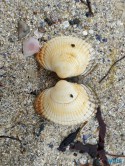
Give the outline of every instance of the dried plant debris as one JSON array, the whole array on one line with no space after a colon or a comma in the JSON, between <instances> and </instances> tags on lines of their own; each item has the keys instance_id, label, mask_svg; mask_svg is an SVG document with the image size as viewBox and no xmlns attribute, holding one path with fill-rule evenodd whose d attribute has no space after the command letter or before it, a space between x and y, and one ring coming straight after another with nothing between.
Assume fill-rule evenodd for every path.
<instances>
[{"instance_id":1,"label":"dried plant debris","mask_svg":"<svg viewBox=\"0 0 125 166\"><path fill-rule=\"evenodd\" d=\"M19 40L26 36L30 31L30 27L23 21L20 20L18 23L18 29L17 27L18 32L18 36Z\"/></svg>"},{"instance_id":2,"label":"dried plant debris","mask_svg":"<svg viewBox=\"0 0 125 166\"><path fill-rule=\"evenodd\" d=\"M80 128L78 128L75 132L71 133L63 140L59 146L58 150L64 152L65 151L67 146L71 144L75 139L77 135L80 130Z\"/></svg>"},{"instance_id":3,"label":"dried plant debris","mask_svg":"<svg viewBox=\"0 0 125 166\"><path fill-rule=\"evenodd\" d=\"M106 78L111 71L114 66L120 61L125 58L125 56L122 57L113 63L106 74L105 73L105 77L104 75L99 82L100 83Z\"/></svg>"}]
</instances>

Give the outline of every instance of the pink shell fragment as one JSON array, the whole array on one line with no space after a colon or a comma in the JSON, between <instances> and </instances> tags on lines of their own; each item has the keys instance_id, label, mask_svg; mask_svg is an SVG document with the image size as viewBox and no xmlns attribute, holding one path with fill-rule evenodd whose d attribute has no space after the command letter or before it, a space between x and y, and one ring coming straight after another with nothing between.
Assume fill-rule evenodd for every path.
<instances>
[{"instance_id":1,"label":"pink shell fragment","mask_svg":"<svg viewBox=\"0 0 125 166\"><path fill-rule=\"evenodd\" d=\"M40 46L38 39L31 37L30 38L24 41L23 44L23 54L26 56L31 56L36 53L39 52Z\"/></svg>"}]
</instances>

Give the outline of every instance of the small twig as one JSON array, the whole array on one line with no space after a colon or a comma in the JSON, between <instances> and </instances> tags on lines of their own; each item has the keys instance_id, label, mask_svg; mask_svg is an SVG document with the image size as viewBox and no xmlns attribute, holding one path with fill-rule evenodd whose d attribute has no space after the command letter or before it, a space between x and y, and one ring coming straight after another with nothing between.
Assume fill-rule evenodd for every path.
<instances>
[{"instance_id":1,"label":"small twig","mask_svg":"<svg viewBox=\"0 0 125 166\"><path fill-rule=\"evenodd\" d=\"M80 132L83 128L84 127L87 125L88 121L85 121L80 127L80 129L78 133L77 134L76 139L80 134Z\"/></svg>"},{"instance_id":2,"label":"small twig","mask_svg":"<svg viewBox=\"0 0 125 166\"><path fill-rule=\"evenodd\" d=\"M86 0L89 11L89 13L92 17L94 15L92 11L91 4L90 0Z\"/></svg>"},{"instance_id":3,"label":"small twig","mask_svg":"<svg viewBox=\"0 0 125 166\"><path fill-rule=\"evenodd\" d=\"M22 141L18 138L11 136L1 135L0 138L6 138L4 139L8 138L19 142L20 143L21 153L24 153L25 152L25 148L23 146Z\"/></svg>"},{"instance_id":4,"label":"small twig","mask_svg":"<svg viewBox=\"0 0 125 166\"><path fill-rule=\"evenodd\" d=\"M114 66L120 61L125 58L125 56L123 56L123 57L114 62L111 66L108 71L105 75L106 76L103 76L99 82L100 83L106 78Z\"/></svg>"},{"instance_id":5,"label":"small twig","mask_svg":"<svg viewBox=\"0 0 125 166\"><path fill-rule=\"evenodd\" d=\"M117 158L121 157L125 158L125 156L123 155L109 154L111 153L106 152L107 155L112 156Z\"/></svg>"},{"instance_id":6,"label":"small twig","mask_svg":"<svg viewBox=\"0 0 125 166\"><path fill-rule=\"evenodd\" d=\"M1 138L7 138L18 141L19 142L22 144L21 140L18 138L11 136L7 136L3 135L1 136L0 137Z\"/></svg>"},{"instance_id":7,"label":"small twig","mask_svg":"<svg viewBox=\"0 0 125 166\"><path fill-rule=\"evenodd\" d=\"M81 0L81 3L85 4L88 8L90 10L88 12L90 16L93 16L94 15L92 11L91 3L90 0L86 0L86 2L83 0Z\"/></svg>"},{"instance_id":8,"label":"small twig","mask_svg":"<svg viewBox=\"0 0 125 166\"><path fill-rule=\"evenodd\" d=\"M93 66L89 69L89 72L88 70L86 74L85 72L84 78L91 74L92 74L92 71L93 73L98 66L98 64L97 64Z\"/></svg>"}]
</instances>

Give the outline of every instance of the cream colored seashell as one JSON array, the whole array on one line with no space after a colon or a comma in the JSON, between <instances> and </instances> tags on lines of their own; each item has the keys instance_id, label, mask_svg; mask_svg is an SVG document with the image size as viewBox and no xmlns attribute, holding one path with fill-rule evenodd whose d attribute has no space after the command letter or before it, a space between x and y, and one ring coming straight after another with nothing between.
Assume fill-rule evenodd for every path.
<instances>
[{"instance_id":1,"label":"cream colored seashell","mask_svg":"<svg viewBox=\"0 0 125 166\"><path fill-rule=\"evenodd\" d=\"M36 58L41 65L46 69L56 72L59 77L61 78L65 78L75 76L82 74L84 74L89 71L94 59L94 52L91 46L86 42L81 39L75 37L67 36L63 36L61 37L57 37L52 39L45 44L44 45L36 56Z\"/></svg>"},{"instance_id":2,"label":"cream colored seashell","mask_svg":"<svg viewBox=\"0 0 125 166\"><path fill-rule=\"evenodd\" d=\"M41 93L38 96L35 101L35 108L36 112L40 114L44 117L56 123L64 125L72 125L84 122L86 121L93 116L96 111L96 100L91 90L86 87L86 86L68 82L64 80L61 80L53 87L45 90Z\"/></svg>"}]
</instances>

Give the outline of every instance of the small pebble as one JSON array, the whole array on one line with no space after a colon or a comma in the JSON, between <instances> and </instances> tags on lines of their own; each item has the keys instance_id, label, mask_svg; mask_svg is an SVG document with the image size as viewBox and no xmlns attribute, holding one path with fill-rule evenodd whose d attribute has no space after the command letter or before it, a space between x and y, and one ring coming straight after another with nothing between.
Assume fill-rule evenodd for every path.
<instances>
[{"instance_id":1,"label":"small pebble","mask_svg":"<svg viewBox=\"0 0 125 166\"><path fill-rule=\"evenodd\" d=\"M0 47L3 47L4 45L4 41L2 40L0 40Z\"/></svg>"},{"instance_id":2,"label":"small pebble","mask_svg":"<svg viewBox=\"0 0 125 166\"><path fill-rule=\"evenodd\" d=\"M95 32L93 30L89 30L89 33L92 34Z\"/></svg>"},{"instance_id":3,"label":"small pebble","mask_svg":"<svg viewBox=\"0 0 125 166\"><path fill-rule=\"evenodd\" d=\"M72 155L77 156L77 153L75 153Z\"/></svg>"},{"instance_id":4,"label":"small pebble","mask_svg":"<svg viewBox=\"0 0 125 166\"><path fill-rule=\"evenodd\" d=\"M48 144L48 145L51 149L55 146L53 144Z\"/></svg>"},{"instance_id":5,"label":"small pebble","mask_svg":"<svg viewBox=\"0 0 125 166\"><path fill-rule=\"evenodd\" d=\"M59 19L59 15L56 13L52 12L51 14L50 12L50 17L53 22L54 23L58 23Z\"/></svg>"},{"instance_id":6,"label":"small pebble","mask_svg":"<svg viewBox=\"0 0 125 166\"><path fill-rule=\"evenodd\" d=\"M62 26L64 29L69 27L69 25L70 25L68 21L64 21L62 24Z\"/></svg>"},{"instance_id":7,"label":"small pebble","mask_svg":"<svg viewBox=\"0 0 125 166\"><path fill-rule=\"evenodd\" d=\"M118 27L119 26L122 26L123 24L124 23L119 20L117 22Z\"/></svg>"},{"instance_id":8,"label":"small pebble","mask_svg":"<svg viewBox=\"0 0 125 166\"><path fill-rule=\"evenodd\" d=\"M79 159L80 164L85 164L86 163L86 159L82 158Z\"/></svg>"},{"instance_id":9,"label":"small pebble","mask_svg":"<svg viewBox=\"0 0 125 166\"><path fill-rule=\"evenodd\" d=\"M46 26L46 22L43 21L45 20L41 20L39 24L40 27L44 28Z\"/></svg>"},{"instance_id":10,"label":"small pebble","mask_svg":"<svg viewBox=\"0 0 125 166\"><path fill-rule=\"evenodd\" d=\"M101 41L101 36L97 34L95 35L96 39L96 40Z\"/></svg>"},{"instance_id":11,"label":"small pebble","mask_svg":"<svg viewBox=\"0 0 125 166\"><path fill-rule=\"evenodd\" d=\"M85 29L85 31L83 31L83 35L86 36L88 35L88 33Z\"/></svg>"},{"instance_id":12,"label":"small pebble","mask_svg":"<svg viewBox=\"0 0 125 166\"><path fill-rule=\"evenodd\" d=\"M103 38L102 40L103 42L107 42L107 38Z\"/></svg>"},{"instance_id":13,"label":"small pebble","mask_svg":"<svg viewBox=\"0 0 125 166\"><path fill-rule=\"evenodd\" d=\"M38 32L42 33L46 32L45 28L41 27L38 27Z\"/></svg>"},{"instance_id":14,"label":"small pebble","mask_svg":"<svg viewBox=\"0 0 125 166\"><path fill-rule=\"evenodd\" d=\"M19 21L18 24L18 36L19 40L27 35L30 31L30 27L23 21Z\"/></svg>"},{"instance_id":15,"label":"small pebble","mask_svg":"<svg viewBox=\"0 0 125 166\"><path fill-rule=\"evenodd\" d=\"M88 140L85 142L93 145L97 144L97 142L96 138L93 138Z\"/></svg>"},{"instance_id":16,"label":"small pebble","mask_svg":"<svg viewBox=\"0 0 125 166\"><path fill-rule=\"evenodd\" d=\"M13 35L10 35L8 39L9 42L14 42L16 39L17 38Z\"/></svg>"},{"instance_id":17,"label":"small pebble","mask_svg":"<svg viewBox=\"0 0 125 166\"><path fill-rule=\"evenodd\" d=\"M37 90L33 90L35 91L31 91L30 94L36 96L37 94Z\"/></svg>"},{"instance_id":18,"label":"small pebble","mask_svg":"<svg viewBox=\"0 0 125 166\"><path fill-rule=\"evenodd\" d=\"M33 11L33 14L36 15L37 15L37 11Z\"/></svg>"},{"instance_id":19,"label":"small pebble","mask_svg":"<svg viewBox=\"0 0 125 166\"><path fill-rule=\"evenodd\" d=\"M90 134L86 134L88 135L83 135L83 139L82 137L84 143L86 143L87 139L92 135Z\"/></svg>"},{"instance_id":20,"label":"small pebble","mask_svg":"<svg viewBox=\"0 0 125 166\"><path fill-rule=\"evenodd\" d=\"M47 18L45 18L44 21L50 26L54 23L51 19Z\"/></svg>"},{"instance_id":21,"label":"small pebble","mask_svg":"<svg viewBox=\"0 0 125 166\"><path fill-rule=\"evenodd\" d=\"M0 76L4 76L6 72L5 70L1 69L0 72Z\"/></svg>"},{"instance_id":22,"label":"small pebble","mask_svg":"<svg viewBox=\"0 0 125 166\"><path fill-rule=\"evenodd\" d=\"M74 19L69 21L69 24L72 25L78 25L80 22L81 21L77 18Z\"/></svg>"},{"instance_id":23,"label":"small pebble","mask_svg":"<svg viewBox=\"0 0 125 166\"><path fill-rule=\"evenodd\" d=\"M46 42L48 39L46 35L45 37L41 37L39 41L42 42Z\"/></svg>"}]
</instances>

